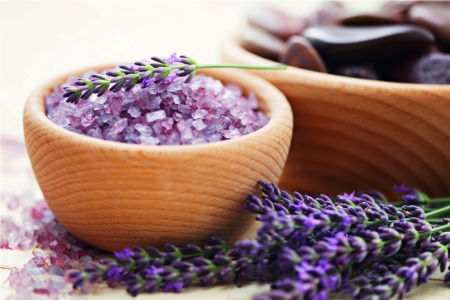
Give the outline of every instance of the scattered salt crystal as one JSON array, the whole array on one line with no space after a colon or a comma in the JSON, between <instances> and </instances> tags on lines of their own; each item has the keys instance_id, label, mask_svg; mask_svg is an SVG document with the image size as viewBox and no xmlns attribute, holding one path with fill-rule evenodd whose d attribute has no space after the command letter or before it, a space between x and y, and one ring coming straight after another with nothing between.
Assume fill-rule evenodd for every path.
<instances>
[{"instance_id":1,"label":"scattered salt crystal","mask_svg":"<svg viewBox=\"0 0 450 300\"><path fill-rule=\"evenodd\" d=\"M64 276L64 272L61 268L54 266L50 266L49 269L52 267L59 269L58 274L54 273L51 273L57 276L48 276L48 278L50 281L51 286L57 290L60 290L64 288L66 284L66 280L61 276Z\"/></svg>"},{"instance_id":2,"label":"scattered salt crystal","mask_svg":"<svg viewBox=\"0 0 450 300\"><path fill-rule=\"evenodd\" d=\"M268 123L268 119L262 112L257 111L258 105L255 95L250 92L247 98L243 96L242 88L235 84L225 86L218 80L198 74L190 83L185 83L183 78L176 79L171 83L151 83L146 89L137 84L131 91L114 93L108 90L102 97L92 97L88 101L82 100L76 105L65 102L62 97L64 91L60 86L55 87L53 93L46 97L47 115L51 121L68 130L96 138L121 142L155 145L195 144L236 138L259 129ZM11 237L1 243L16 246L23 244L33 242L25 239L20 241ZM70 79L67 83L72 85L75 79Z\"/></svg>"},{"instance_id":3,"label":"scattered salt crystal","mask_svg":"<svg viewBox=\"0 0 450 300\"><path fill-rule=\"evenodd\" d=\"M52 274L60 276L64 276L64 271L59 267L55 265L51 265L48 267L48 271Z\"/></svg>"},{"instance_id":4,"label":"scattered salt crystal","mask_svg":"<svg viewBox=\"0 0 450 300\"><path fill-rule=\"evenodd\" d=\"M154 122L154 121L162 119L166 117L166 112L164 110L161 110L157 111L149 113L146 114L146 118L148 122Z\"/></svg>"},{"instance_id":5,"label":"scattered salt crystal","mask_svg":"<svg viewBox=\"0 0 450 300\"><path fill-rule=\"evenodd\" d=\"M82 257L81 257L79 261L81 263L85 262L86 263L91 263L92 261L92 260L91 256L87 255L86 255Z\"/></svg>"}]
</instances>

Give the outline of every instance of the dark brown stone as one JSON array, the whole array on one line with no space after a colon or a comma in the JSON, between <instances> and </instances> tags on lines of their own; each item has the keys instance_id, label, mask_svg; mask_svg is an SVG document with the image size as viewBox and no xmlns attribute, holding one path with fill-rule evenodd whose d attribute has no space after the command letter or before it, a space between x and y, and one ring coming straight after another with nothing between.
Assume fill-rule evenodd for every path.
<instances>
[{"instance_id":1,"label":"dark brown stone","mask_svg":"<svg viewBox=\"0 0 450 300\"><path fill-rule=\"evenodd\" d=\"M334 61L339 61L339 63L380 62L386 61L397 58L426 51L434 42L434 38L431 32L421 27L413 25L381 25L379 26L323 26L311 27L305 30L303 34L320 54L327 64Z\"/></svg>"},{"instance_id":2,"label":"dark brown stone","mask_svg":"<svg viewBox=\"0 0 450 300\"><path fill-rule=\"evenodd\" d=\"M382 6L380 10L380 14L385 16L388 17L400 20L402 22L406 21L406 15L408 11L414 4L418 3L418 1L417 1L411 0L413 1L388 1Z\"/></svg>"},{"instance_id":3,"label":"dark brown stone","mask_svg":"<svg viewBox=\"0 0 450 300\"><path fill-rule=\"evenodd\" d=\"M361 14L357 14L351 15L343 19L341 23L344 25L348 25L352 26L355 25L359 26L378 25L382 25L397 24L402 23L402 19L390 17L390 16L383 15L379 13L359 13Z\"/></svg>"},{"instance_id":4,"label":"dark brown stone","mask_svg":"<svg viewBox=\"0 0 450 300\"><path fill-rule=\"evenodd\" d=\"M337 25L341 23L342 19L347 18L348 14L347 10L345 9L343 5L336 1L325 1L322 7L317 11L313 13L307 17L306 22L308 27L312 26L329 25Z\"/></svg>"},{"instance_id":5,"label":"dark brown stone","mask_svg":"<svg viewBox=\"0 0 450 300\"><path fill-rule=\"evenodd\" d=\"M423 4L417 4L410 8L407 15L407 20L414 24L420 25L428 29L435 35L438 45L445 51L450 51L450 6L441 4L431 3Z\"/></svg>"},{"instance_id":6,"label":"dark brown stone","mask_svg":"<svg viewBox=\"0 0 450 300\"><path fill-rule=\"evenodd\" d=\"M438 53L430 53L425 55L407 59L405 60L396 67L392 73L392 80L400 82L413 83L436 84L450 84L450 54Z\"/></svg>"},{"instance_id":7,"label":"dark brown stone","mask_svg":"<svg viewBox=\"0 0 450 300\"><path fill-rule=\"evenodd\" d=\"M276 61L284 48L284 42L279 38L269 33L262 29L254 27L246 27L241 31L240 36L240 43L242 47L251 52L257 55Z\"/></svg>"},{"instance_id":8,"label":"dark brown stone","mask_svg":"<svg viewBox=\"0 0 450 300\"><path fill-rule=\"evenodd\" d=\"M374 70L373 66L367 66L354 65L350 66L345 66L337 68L333 73L337 75L363 79L378 80L380 79L379 75Z\"/></svg>"},{"instance_id":9,"label":"dark brown stone","mask_svg":"<svg viewBox=\"0 0 450 300\"><path fill-rule=\"evenodd\" d=\"M248 19L249 23L253 25L261 28L285 40L294 35L301 34L306 27L306 21L299 17L295 17L287 14L279 10L269 7L258 7L249 11L248 15Z\"/></svg>"},{"instance_id":10,"label":"dark brown stone","mask_svg":"<svg viewBox=\"0 0 450 300\"><path fill-rule=\"evenodd\" d=\"M296 67L309 70L321 72L326 72L325 66L322 60L317 52L308 40L300 36L293 36L285 43L285 47L280 56L279 61L285 64Z\"/></svg>"}]
</instances>

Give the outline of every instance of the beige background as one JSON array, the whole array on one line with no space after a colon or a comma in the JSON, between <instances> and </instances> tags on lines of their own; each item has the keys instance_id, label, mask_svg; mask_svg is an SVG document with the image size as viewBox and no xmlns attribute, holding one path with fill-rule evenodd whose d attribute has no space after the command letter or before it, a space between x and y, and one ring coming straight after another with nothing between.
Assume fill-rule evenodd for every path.
<instances>
[{"instance_id":1,"label":"beige background","mask_svg":"<svg viewBox=\"0 0 450 300\"><path fill-rule=\"evenodd\" d=\"M224 37L229 34L245 22L245 13L252 7L264 4L274 6L298 15L306 15L321 5L319 1L276 1L272 2L250 1L19 1L1 1L1 75L0 79L1 111L1 137L22 137L22 109L27 97L36 86L48 79L71 70L108 63L130 62L156 55L168 56L173 52L189 55L203 63L217 62L217 54ZM259 286L255 284L239 289L230 284L204 289L194 288L181 295L169 294L143 295L139 299L250 299L251 295L260 292L269 286ZM425 286L417 289L406 299L441 300L450 299L450 290L438 281L434 281ZM30 252L0 250L0 265L21 267L30 257ZM131 298L122 290L114 290L100 288L88 299L112 299ZM370 11L380 6L382 2L372 1L343 1L348 8L357 11ZM9 274L8 270L0 269L1 299L5 299L12 291L5 282ZM10 187L20 186L20 181L2 176L1 185ZM1 214L6 215L3 202ZM334 295L333 299L341 299L340 295Z\"/></svg>"}]
</instances>

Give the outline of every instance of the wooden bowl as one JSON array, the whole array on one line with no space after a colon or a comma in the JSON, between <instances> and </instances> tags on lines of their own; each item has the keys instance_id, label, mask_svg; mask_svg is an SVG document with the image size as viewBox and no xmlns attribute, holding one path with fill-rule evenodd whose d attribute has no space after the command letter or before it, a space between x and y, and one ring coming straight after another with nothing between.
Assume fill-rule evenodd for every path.
<instances>
[{"instance_id":1,"label":"wooden bowl","mask_svg":"<svg viewBox=\"0 0 450 300\"><path fill-rule=\"evenodd\" d=\"M278 183L288 154L292 133L293 121L292 112L284 95L266 81L248 73L237 70L205 70L200 73L212 76L224 82L238 83L246 92L252 91L256 94L262 111L270 118L269 123L258 131L236 139L208 144L180 146L157 146L137 145L101 140L78 134L57 126L46 117L43 97L50 93L53 86L64 83L69 74L48 81L39 87L30 96L24 109L24 128L27 149L36 178L48 204L57 219L70 233L88 243L105 250L112 251L135 245L143 247L151 245L162 248L166 242L178 245L193 243L203 244L207 236L216 235L229 242L234 242L253 224L255 216L243 209L247 193L259 193L258 179ZM112 66L89 68L89 70L104 70ZM70 73L81 75L85 70Z\"/></svg>"},{"instance_id":2,"label":"wooden bowl","mask_svg":"<svg viewBox=\"0 0 450 300\"><path fill-rule=\"evenodd\" d=\"M337 76L290 67L285 71L251 71L270 82L283 92L290 102L294 115L294 133L289 156L280 183L281 188L316 193L325 193L334 194L356 190L378 189L390 197L397 197L393 191L393 185L403 183L409 186L418 188L435 197L450 195L450 86L383 82ZM274 63L249 52L241 47L236 36L230 36L224 43L221 49L221 58L222 62L261 65L270 65Z\"/></svg>"}]
</instances>

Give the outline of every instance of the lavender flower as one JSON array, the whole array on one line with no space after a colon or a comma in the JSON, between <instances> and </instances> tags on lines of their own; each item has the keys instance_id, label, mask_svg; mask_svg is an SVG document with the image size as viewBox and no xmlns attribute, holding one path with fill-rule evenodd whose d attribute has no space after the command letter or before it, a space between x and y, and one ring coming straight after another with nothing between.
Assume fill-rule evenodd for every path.
<instances>
[{"instance_id":1,"label":"lavender flower","mask_svg":"<svg viewBox=\"0 0 450 300\"><path fill-rule=\"evenodd\" d=\"M245 279L271 283L271 291L254 299L328 299L329 292L343 288L356 299L370 299L374 297L385 299L397 294L401 297L416 285L427 281L430 274L438 267L444 270L449 256L450 234L441 231L450 230L450 222L441 221L442 226L434 227L426 220L426 215L422 209L413 205L405 205L400 210L392 205L386 205L381 196L373 193L378 200L370 195L361 193L344 194L332 199L324 195L315 198L297 193L291 195L279 189L276 185L260 181L264 194L260 197L250 194L244 207L250 212L258 215L256 219L262 223L254 240L244 240L230 246L217 237L209 238L205 249L192 245L178 247L168 244L168 252L162 252L150 247L145 251L140 248L126 249L116 253L116 260L104 260L98 267L70 274L75 288L87 282L107 281L110 287L124 281L128 292L134 296L140 293L161 290L165 292L179 292L196 282L205 287L219 281L233 280L239 287ZM450 281L450 275L446 275L446 280ZM450 207L439 210L447 211Z\"/></svg>"},{"instance_id":2,"label":"lavender flower","mask_svg":"<svg viewBox=\"0 0 450 300\"><path fill-rule=\"evenodd\" d=\"M151 57L152 62L144 60L136 62L132 66L124 65L120 65L118 69L110 70L106 71L105 74L93 74L90 79L80 78L75 82L75 86L70 86L64 87L65 92L63 96L68 102L77 104L80 99L86 100L90 98L92 94L103 95L108 89L113 92L118 92L123 89L128 92L137 84L141 84L142 89L148 87L152 82L159 83L166 81L172 82L179 77L186 77L185 83L190 82L198 70L202 68L234 68L257 69L282 70L287 68L287 65L267 66L255 66L243 65L223 64L201 65L191 58L184 55L177 56L175 52L168 58L164 58L155 56Z\"/></svg>"}]
</instances>

